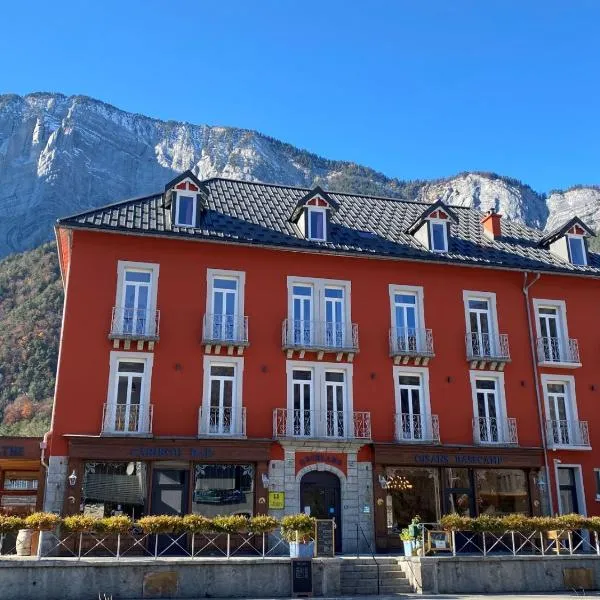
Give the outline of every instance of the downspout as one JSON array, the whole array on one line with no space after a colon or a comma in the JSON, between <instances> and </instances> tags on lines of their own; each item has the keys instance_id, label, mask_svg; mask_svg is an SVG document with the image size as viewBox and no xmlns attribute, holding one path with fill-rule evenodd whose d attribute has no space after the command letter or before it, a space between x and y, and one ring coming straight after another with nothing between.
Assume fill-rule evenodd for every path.
<instances>
[{"instance_id":1,"label":"downspout","mask_svg":"<svg viewBox=\"0 0 600 600\"><path fill-rule=\"evenodd\" d=\"M536 352L535 339L529 294L529 290L541 277L540 273L536 273L534 279L528 283L528 277L529 273L525 271L524 276L523 293L526 307L529 335L531 359L534 376L538 415L542 444L546 474L546 486L550 515L554 514L553 497L550 482L550 474L547 442L546 435L545 422L542 405L542 395L540 387L540 377L537 360Z\"/></svg>"}]
</instances>

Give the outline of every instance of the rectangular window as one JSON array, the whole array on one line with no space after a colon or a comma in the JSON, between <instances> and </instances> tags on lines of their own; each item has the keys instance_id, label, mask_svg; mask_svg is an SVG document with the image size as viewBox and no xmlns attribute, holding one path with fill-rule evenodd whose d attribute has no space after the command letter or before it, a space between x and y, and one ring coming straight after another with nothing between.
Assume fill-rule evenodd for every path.
<instances>
[{"instance_id":1,"label":"rectangular window","mask_svg":"<svg viewBox=\"0 0 600 600\"><path fill-rule=\"evenodd\" d=\"M571 262L576 265L587 265L586 257L586 253L585 244L583 237L577 236L567 236L569 250L569 254Z\"/></svg>"},{"instance_id":2,"label":"rectangular window","mask_svg":"<svg viewBox=\"0 0 600 600\"><path fill-rule=\"evenodd\" d=\"M546 392L548 407L548 416L550 420L551 443L558 445L568 445L572 442L573 434L571 430L573 426L571 422L569 392L568 385L564 382L546 382Z\"/></svg>"},{"instance_id":3,"label":"rectangular window","mask_svg":"<svg viewBox=\"0 0 600 600\"><path fill-rule=\"evenodd\" d=\"M478 510L479 514L501 515L519 513L526 515L530 513L529 502L529 493L526 473L522 470L514 469L477 469L474 473Z\"/></svg>"},{"instance_id":4,"label":"rectangular window","mask_svg":"<svg viewBox=\"0 0 600 600\"><path fill-rule=\"evenodd\" d=\"M315 327L313 312L313 287L309 285L294 285L292 288L292 324L293 340L295 345L304 345L308 346L312 345Z\"/></svg>"},{"instance_id":5,"label":"rectangular window","mask_svg":"<svg viewBox=\"0 0 600 600\"><path fill-rule=\"evenodd\" d=\"M205 379L204 384L204 398L202 410L201 433L212 435L245 435L245 420L241 394L242 388L243 358L215 358L205 355L204 368Z\"/></svg>"},{"instance_id":6,"label":"rectangular window","mask_svg":"<svg viewBox=\"0 0 600 600\"><path fill-rule=\"evenodd\" d=\"M325 379L327 416L327 437L345 437L345 414L346 398L345 379L344 372L338 371L325 371Z\"/></svg>"},{"instance_id":7,"label":"rectangular window","mask_svg":"<svg viewBox=\"0 0 600 600\"><path fill-rule=\"evenodd\" d=\"M562 301L533 299L536 315L536 323L538 338L538 354L540 362L563 363L579 362L578 352L572 350L568 336L566 321L566 304Z\"/></svg>"},{"instance_id":8,"label":"rectangular window","mask_svg":"<svg viewBox=\"0 0 600 600\"><path fill-rule=\"evenodd\" d=\"M293 435L302 436L311 436L313 424L315 421L314 408L313 379L313 371L309 369L295 369L292 371L293 401Z\"/></svg>"},{"instance_id":9,"label":"rectangular window","mask_svg":"<svg viewBox=\"0 0 600 600\"><path fill-rule=\"evenodd\" d=\"M203 336L205 342L224 343L247 342L248 336L246 318L244 314L244 298L245 272L207 269L207 293L206 310Z\"/></svg>"},{"instance_id":10,"label":"rectangular window","mask_svg":"<svg viewBox=\"0 0 600 600\"><path fill-rule=\"evenodd\" d=\"M176 220L175 224L178 226L195 227L196 200L193 196L189 196L179 193L177 194L176 209Z\"/></svg>"},{"instance_id":11,"label":"rectangular window","mask_svg":"<svg viewBox=\"0 0 600 600\"><path fill-rule=\"evenodd\" d=\"M400 434L403 440L420 440L424 438L423 407L423 402L422 381L420 375L412 376L413 375L400 374L398 377L398 392L400 403Z\"/></svg>"},{"instance_id":12,"label":"rectangular window","mask_svg":"<svg viewBox=\"0 0 600 600\"><path fill-rule=\"evenodd\" d=\"M326 239L325 230L326 215L325 210L313 209L308 209L308 236L310 240L323 241Z\"/></svg>"},{"instance_id":13,"label":"rectangular window","mask_svg":"<svg viewBox=\"0 0 600 600\"><path fill-rule=\"evenodd\" d=\"M38 473L34 471L6 471L4 474L4 481L3 486L0 486L0 490L3 489L6 491L34 491L38 489Z\"/></svg>"},{"instance_id":14,"label":"rectangular window","mask_svg":"<svg viewBox=\"0 0 600 600\"><path fill-rule=\"evenodd\" d=\"M227 515L240 514L248 517L253 516L255 468L253 464L194 464L194 485L192 495L192 512L210 518L220 515Z\"/></svg>"},{"instance_id":15,"label":"rectangular window","mask_svg":"<svg viewBox=\"0 0 600 600\"><path fill-rule=\"evenodd\" d=\"M499 418L500 413L498 400L497 381L492 379L475 379L476 391L477 410L476 421L476 430L479 435L479 442L496 443L500 441L499 430L500 425Z\"/></svg>"},{"instance_id":16,"label":"rectangular window","mask_svg":"<svg viewBox=\"0 0 600 600\"><path fill-rule=\"evenodd\" d=\"M328 347L343 347L345 335L345 312L344 289L335 287L325 287L325 342Z\"/></svg>"},{"instance_id":17,"label":"rectangular window","mask_svg":"<svg viewBox=\"0 0 600 600\"><path fill-rule=\"evenodd\" d=\"M438 252L447 252L447 224L433 221L428 222L430 226L431 248L432 250Z\"/></svg>"}]
</instances>

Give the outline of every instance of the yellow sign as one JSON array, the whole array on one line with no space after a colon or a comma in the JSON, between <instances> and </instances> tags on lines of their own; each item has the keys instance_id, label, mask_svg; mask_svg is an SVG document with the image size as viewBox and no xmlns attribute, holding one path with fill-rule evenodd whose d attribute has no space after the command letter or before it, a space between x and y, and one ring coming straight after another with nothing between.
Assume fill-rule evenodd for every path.
<instances>
[{"instance_id":1,"label":"yellow sign","mask_svg":"<svg viewBox=\"0 0 600 600\"><path fill-rule=\"evenodd\" d=\"M285 492L269 492L269 509L285 509Z\"/></svg>"}]
</instances>

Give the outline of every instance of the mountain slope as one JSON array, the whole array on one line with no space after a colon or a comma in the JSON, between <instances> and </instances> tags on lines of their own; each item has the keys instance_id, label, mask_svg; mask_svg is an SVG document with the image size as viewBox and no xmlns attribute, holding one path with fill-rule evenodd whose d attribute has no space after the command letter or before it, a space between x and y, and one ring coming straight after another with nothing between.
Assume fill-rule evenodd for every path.
<instances>
[{"instance_id":1,"label":"mountain slope","mask_svg":"<svg viewBox=\"0 0 600 600\"><path fill-rule=\"evenodd\" d=\"M600 220L600 190L588 188L553 193L549 199L516 180L485 173L464 173L452 178L429 182L391 179L371 169L352 163L325 159L254 131L159 120L126 112L88 97L35 92L23 97L15 95L0 96L0 256L32 247L51 238L51 225L55 218L121 199L158 190L177 173L191 167L200 178L220 176L308 187L317 183L328 189L428 200L441 198L456 204L474 206L483 210L494 207L510 218L540 227L554 224L575 209L584 210L594 223Z\"/></svg>"}]
</instances>

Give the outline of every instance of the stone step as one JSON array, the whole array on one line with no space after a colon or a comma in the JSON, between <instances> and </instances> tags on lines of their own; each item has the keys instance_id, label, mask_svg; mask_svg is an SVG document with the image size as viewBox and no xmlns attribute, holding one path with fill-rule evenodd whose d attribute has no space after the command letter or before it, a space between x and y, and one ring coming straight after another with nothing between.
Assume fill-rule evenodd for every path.
<instances>
[{"instance_id":1,"label":"stone step","mask_svg":"<svg viewBox=\"0 0 600 600\"><path fill-rule=\"evenodd\" d=\"M378 591L376 586L341 586L341 594L344 596L369 595L377 595ZM379 591L379 596L385 596L399 594L408 594L413 591L407 581L406 585L400 586L380 586Z\"/></svg>"}]
</instances>

